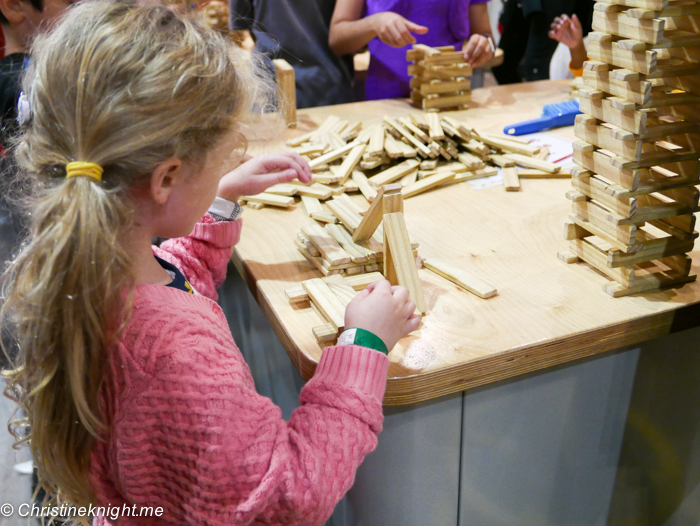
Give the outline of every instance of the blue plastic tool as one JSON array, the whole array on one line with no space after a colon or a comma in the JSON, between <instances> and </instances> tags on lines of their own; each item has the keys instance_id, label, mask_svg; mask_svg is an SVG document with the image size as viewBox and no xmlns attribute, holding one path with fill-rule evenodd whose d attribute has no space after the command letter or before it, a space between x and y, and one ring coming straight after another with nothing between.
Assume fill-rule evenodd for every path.
<instances>
[{"instance_id":1,"label":"blue plastic tool","mask_svg":"<svg viewBox=\"0 0 700 526\"><path fill-rule=\"evenodd\" d=\"M546 104L543 108L543 112L540 118L509 125L504 128L505 135L520 135L532 133L552 128L573 125L575 120L575 116L581 113L578 102L572 100L559 103Z\"/></svg>"}]
</instances>

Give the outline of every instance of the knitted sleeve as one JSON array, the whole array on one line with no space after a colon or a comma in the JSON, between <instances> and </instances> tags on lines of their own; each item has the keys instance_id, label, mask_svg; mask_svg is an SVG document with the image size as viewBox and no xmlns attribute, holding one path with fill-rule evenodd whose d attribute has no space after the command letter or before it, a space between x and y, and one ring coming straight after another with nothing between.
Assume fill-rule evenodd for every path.
<instances>
[{"instance_id":1,"label":"knitted sleeve","mask_svg":"<svg viewBox=\"0 0 700 526\"><path fill-rule=\"evenodd\" d=\"M118 471L114 483L128 504L164 507L166 519L176 524L229 526L259 521L266 524L322 525L327 519L338 501L352 485L357 468L365 456L375 448L383 419L381 403L386 383L388 359L379 352L356 346L335 346L324 351L314 377L301 391L301 405L285 423L279 408L256 392L248 370L238 350L208 343L201 333L192 329L186 337L179 333L176 339L186 345L150 360L149 370L154 371L130 386L114 422L112 437ZM161 343L165 345L172 335L165 335Z\"/></svg>"},{"instance_id":2,"label":"knitted sleeve","mask_svg":"<svg viewBox=\"0 0 700 526\"><path fill-rule=\"evenodd\" d=\"M208 213L196 224L192 233L186 237L170 239L162 243L160 247L153 247L154 253L166 261L176 266L183 274L197 292L215 301L218 297L216 290L223 282L226 276L226 268L232 254L233 246L239 241L242 224L242 220L230 221L216 221Z\"/></svg>"}]
</instances>

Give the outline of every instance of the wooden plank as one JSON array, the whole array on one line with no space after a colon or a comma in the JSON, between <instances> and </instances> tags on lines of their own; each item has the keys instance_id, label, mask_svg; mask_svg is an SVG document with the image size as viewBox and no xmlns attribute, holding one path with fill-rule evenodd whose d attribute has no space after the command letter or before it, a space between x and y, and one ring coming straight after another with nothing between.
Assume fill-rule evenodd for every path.
<instances>
[{"instance_id":1,"label":"wooden plank","mask_svg":"<svg viewBox=\"0 0 700 526\"><path fill-rule=\"evenodd\" d=\"M310 217L313 213L323 211L323 208L321 204L319 199L314 197L308 196L301 196L301 200L307 213Z\"/></svg>"},{"instance_id":2,"label":"wooden plank","mask_svg":"<svg viewBox=\"0 0 700 526\"><path fill-rule=\"evenodd\" d=\"M491 154L488 159L494 164L502 168L509 167L516 167L516 162L512 159L508 158L502 155Z\"/></svg>"},{"instance_id":3,"label":"wooden plank","mask_svg":"<svg viewBox=\"0 0 700 526\"><path fill-rule=\"evenodd\" d=\"M438 54L429 55L424 58L424 63L426 66L437 65L454 65L458 64L465 63L464 57L462 51L453 51L451 52L442 52Z\"/></svg>"},{"instance_id":4,"label":"wooden plank","mask_svg":"<svg viewBox=\"0 0 700 526\"><path fill-rule=\"evenodd\" d=\"M419 128L412 123L407 117L402 117L397 120L401 124L411 133L419 140L425 144L428 144L430 141L430 137L426 134Z\"/></svg>"},{"instance_id":5,"label":"wooden plank","mask_svg":"<svg viewBox=\"0 0 700 526\"><path fill-rule=\"evenodd\" d=\"M403 187L401 193L404 199L407 199L442 185L444 183L454 179L455 174L452 172L443 171L414 183Z\"/></svg>"},{"instance_id":6,"label":"wooden plank","mask_svg":"<svg viewBox=\"0 0 700 526\"><path fill-rule=\"evenodd\" d=\"M365 144L359 144L350 150L348 155L341 164L336 175L339 179L340 184L344 184L349 178L359 162L367 147Z\"/></svg>"},{"instance_id":7,"label":"wooden plank","mask_svg":"<svg viewBox=\"0 0 700 526\"><path fill-rule=\"evenodd\" d=\"M336 330L342 330L344 327L344 320L345 306L330 289L328 285L321 278L315 278L301 282L302 286L307 293L311 300L321 312L327 321L331 323Z\"/></svg>"},{"instance_id":8,"label":"wooden plank","mask_svg":"<svg viewBox=\"0 0 700 526\"><path fill-rule=\"evenodd\" d=\"M282 183L266 188L265 193L286 196L295 196L298 192L298 186Z\"/></svg>"},{"instance_id":9,"label":"wooden plank","mask_svg":"<svg viewBox=\"0 0 700 526\"><path fill-rule=\"evenodd\" d=\"M610 76L610 71L596 71L584 68L583 77L584 83L594 89L599 90L612 95L624 98L629 101L642 105L647 103L650 99L652 91L653 82L645 80L622 81Z\"/></svg>"},{"instance_id":10,"label":"wooden plank","mask_svg":"<svg viewBox=\"0 0 700 526\"><path fill-rule=\"evenodd\" d=\"M340 244L331 237L326 229L316 224L310 224L302 227L302 231L313 245L317 248L324 258L332 266L334 266L351 263L351 256L342 248Z\"/></svg>"},{"instance_id":11,"label":"wooden plank","mask_svg":"<svg viewBox=\"0 0 700 526\"><path fill-rule=\"evenodd\" d=\"M297 195L303 196L314 197L321 200L329 199L333 195L333 191L331 188L320 183L312 183L311 185L307 185L295 181L287 184L298 186Z\"/></svg>"},{"instance_id":12,"label":"wooden plank","mask_svg":"<svg viewBox=\"0 0 700 526\"><path fill-rule=\"evenodd\" d=\"M371 177L368 179L370 184L376 187L380 187L393 182L401 178L411 171L417 170L420 163L416 160L412 159L407 159L401 163L381 172L376 175Z\"/></svg>"},{"instance_id":13,"label":"wooden plank","mask_svg":"<svg viewBox=\"0 0 700 526\"><path fill-rule=\"evenodd\" d=\"M295 82L295 73L293 68L285 59L274 59L272 60L276 73L276 79L278 95L278 103L281 108L281 112L288 127L292 128L296 127L297 121L297 108Z\"/></svg>"},{"instance_id":14,"label":"wooden plank","mask_svg":"<svg viewBox=\"0 0 700 526\"><path fill-rule=\"evenodd\" d=\"M641 73L648 74L653 71L657 63L657 52L654 50L640 49L642 50L630 50L621 48L617 42L613 42L608 36L602 33L592 33L589 33L589 42L587 50L589 58Z\"/></svg>"},{"instance_id":15,"label":"wooden plank","mask_svg":"<svg viewBox=\"0 0 700 526\"><path fill-rule=\"evenodd\" d=\"M618 239L616 230L603 222L599 221L595 218L591 218L581 217L571 212L568 217L570 221L574 222L578 226L607 242L615 248L625 253L629 253L639 249L641 245L636 242L636 238L632 239L622 240ZM636 237L636 229L634 233Z\"/></svg>"},{"instance_id":16,"label":"wooden plank","mask_svg":"<svg viewBox=\"0 0 700 526\"><path fill-rule=\"evenodd\" d=\"M366 263L369 259L367 250L362 247L355 244L345 228L336 224L327 224L325 228L330 236L349 254L353 263Z\"/></svg>"},{"instance_id":17,"label":"wooden plank","mask_svg":"<svg viewBox=\"0 0 700 526\"><path fill-rule=\"evenodd\" d=\"M554 173L551 173L540 170L534 169L517 169L519 179L566 179L571 178L571 173L567 171L562 171Z\"/></svg>"},{"instance_id":18,"label":"wooden plank","mask_svg":"<svg viewBox=\"0 0 700 526\"><path fill-rule=\"evenodd\" d=\"M606 284L604 287L605 292L616 298L632 294L669 287L680 285L695 281L697 277L696 275L684 275L681 273L670 271L664 274L659 273L648 276L642 279L636 279L634 283L630 286L626 286L615 283Z\"/></svg>"},{"instance_id":19,"label":"wooden plank","mask_svg":"<svg viewBox=\"0 0 700 526\"><path fill-rule=\"evenodd\" d=\"M426 117L429 124L429 135L431 139L436 140L442 140L446 137L443 129L440 123L440 119L437 114L431 113L433 114L427 114Z\"/></svg>"},{"instance_id":20,"label":"wooden plank","mask_svg":"<svg viewBox=\"0 0 700 526\"><path fill-rule=\"evenodd\" d=\"M610 99L606 98L600 99L590 99L581 97L579 105L581 111L598 119L609 123L636 134L641 135L646 132L646 124L648 116L648 112L638 110L624 111L614 107Z\"/></svg>"},{"instance_id":21,"label":"wooden plank","mask_svg":"<svg viewBox=\"0 0 700 526\"><path fill-rule=\"evenodd\" d=\"M462 152L457 156L458 161L465 165L468 170L477 170L486 166L485 162L481 158L474 155L470 153Z\"/></svg>"},{"instance_id":22,"label":"wooden plank","mask_svg":"<svg viewBox=\"0 0 700 526\"><path fill-rule=\"evenodd\" d=\"M471 85L471 80L467 78L461 78L463 79L447 80L434 80L420 84L420 93L425 96L432 94L444 94L464 91L470 89Z\"/></svg>"},{"instance_id":23,"label":"wooden plank","mask_svg":"<svg viewBox=\"0 0 700 526\"><path fill-rule=\"evenodd\" d=\"M428 148L412 134L408 131L405 127L395 120L389 117L384 117L384 121L410 142L421 154L427 157L433 157L435 156L429 148Z\"/></svg>"},{"instance_id":24,"label":"wooden plank","mask_svg":"<svg viewBox=\"0 0 700 526\"><path fill-rule=\"evenodd\" d=\"M331 324L327 323L322 325L318 326L312 328L312 331L318 343L328 343L336 340L340 331Z\"/></svg>"},{"instance_id":25,"label":"wooden plank","mask_svg":"<svg viewBox=\"0 0 700 526\"><path fill-rule=\"evenodd\" d=\"M635 190L638 188L642 170L636 169L621 169L614 165L611 157L595 150L591 145L582 141L573 142L573 154L574 161L583 167L608 179L616 183L629 190Z\"/></svg>"},{"instance_id":26,"label":"wooden plank","mask_svg":"<svg viewBox=\"0 0 700 526\"><path fill-rule=\"evenodd\" d=\"M409 295L416 305L416 309L422 314L426 314L426 307L421 284L419 277L404 218L403 213L390 213L384 215L384 234L385 238L384 275L393 285L402 285L408 289Z\"/></svg>"},{"instance_id":27,"label":"wooden plank","mask_svg":"<svg viewBox=\"0 0 700 526\"><path fill-rule=\"evenodd\" d=\"M293 206L295 201L293 197L283 196L264 192L262 193L250 196L245 196L241 197L241 201L243 201L262 204L271 206L287 208Z\"/></svg>"},{"instance_id":28,"label":"wooden plank","mask_svg":"<svg viewBox=\"0 0 700 526\"><path fill-rule=\"evenodd\" d=\"M367 154L374 156L380 156L384 149L384 142L385 132L382 126L378 124L373 127L369 142L367 149Z\"/></svg>"},{"instance_id":29,"label":"wooden plank","mask_svg":"<svg viewBox=\"0 0 700 526\"><path fill-rule=\"evenodd\" d=\"M618 197L613 193L609 191L609 184L595 176L592 172L581 170L576 170L573 175L572 180L572 184L573 188L582 194L598 201L605 206L623 216L628 217L632 216L636 212L637 206L637 202L635 198L627 196Z\"/></svg>"},{"instance_id":30,"label":"wooden plank","mask_svg":"<svg viewBox=\"0 0 700 526\"><path fill-rule=\"evenodd\" d=\"M331 199L325 203L331 211L343 224L350 232L354 232L356 228L360 225L362 218L356 210L339 200L335 199Z\"/></svg>"},{"instance_id":31,"label":"wooden plank","mask_svg":"<svg viewBox=\"0 0 700 526\"><path fill-rule=\"evenodd\" d=\"M515 191L520 191L521 187L517 169L514 167L507 167L502 169L503 181L505 190L510 192Z\"/></svg>"},{"instance_id":32,"label":"wooden plank","mask_svg":"<svg viewBox=\"0 0 700 526\"><path fill-rule=\"evenodd\" d=\"M352 239L356 242L364 241L370 239L382 221L382 218L385 212L384 207L383 197L401 193L402 189L401 184L390 184L380 187L375 198L366 212L353 234Z\"/></svg>"},{"instance_id":33,"label":"wooden plank","mask_svg":"<svg viewBox=\"0 0 700 526\"><path fill-rule=\"evenodd\" d=\"M615 268L614 269L607 266L607 254L585 239L576 239L570 241L569 248L575 255L609 277L626 286L630 283L634 275L632 271L625 267Z\"/></svg>"},{"instance_id":34,"label":"wooden plank","mask_svg":"<svg viewBox=\"0 0 700 526\"><path fill-rule=\"evenodd\" d=\"M352 175L352 179L357 185L362 195L366 198L368 202L372 203L377 195L377 189L370 184L368 179L363 172L355 171Z\"/></svg>"},{"instance_id":35,"label":"wooden plank","mask_svg":"<svg viewBox=\"0 0 700 526\"><path fill-rule=\"evenodd\" d=\"M520 154L511 153L503 155L504 157L513 161L520 166L541 170L550 173L556 173L561 171L561 166L550 162L531 158Z\"/></svg>"},{"instance_id":36,"label":"wooden plank","mask_svg":"<svg viewBox=\"0 0 700 526\"><path fill-rule=\"evenodd\" d=\"M505 137L502 139L491 135L483 134L477 134L477 139L486 144L495 148L508 152L525 156L532 156L539 152L540 147L531 146L518 142L509 140Z\"/></svg>"},{"instance_id":37,"label":"wooden plank","mask_svg":"<svg viewBox=\"0 0 700 526\"><path fill-rule=\"evenodd\" d=\"M471 93L463 92L461 94L455 95L446 95L442 96L438 95L431 95L422 99L421 105L424 110L438 109L442 109L463 106L467 105L471 100Z\"/></svg>"},{"instance_id":38,"label":"wooden plank","mask_svg":"<svg viewBox=\"0 0 700 526\"><path fill-rule=\"evenodd\" d=\"M340 158L349 152L360 143L353 141L344 146L333 150L330 152L310 161L309 165L313 171L318 171L320 167L336 160Z\"/></svg>"},{"instance_id":39,"label":"wooden plank","mask_svg":"<svg viewBox=\"0 0 700 526\"><path fill-rule=\"evenodd\" d=\"M676 255L687 253L693 251L694 240L680 240L671 236L660 240L655 240L648 242L643 242L644 247L638 251L630 254L626 254L619 251L612 251L608 253L607 265L612 268L632 265Z\"/></svg>"},{"instance_id":40,"label":"wooden plank","mask_svg":"<svg viewBox=\"0 0 700 526\"><path fill-rule=\"evenodd\" d=\"M335 115L329 115L317 129L287 140L286 144L287 146L296 147L327 132L336 124L340 121L340 118Z\"/></svg>"},{"instance_id":41,"label":"wooden plank","mask_svg":"<svg viewBox=\"0 0 700 526\"><path fill-rule=\"evenodd\" d=\"M600 0L601 4L639 8L650 10L657 11L667 8L669 4L669 0Z\"/></svg>"},{"instance_id":42,"label":"wooden plank","mask_svg":"<svg viewBox=\"0 0 700 526\"><path fill-rule=\"evenodd\" d=\"M484 281L463 269L448 263L438 258L423 258L423 264L425 267L469 292L474 294L481 298L486 299L493 297L497 294L497 290L493 287Z\"/></svg>"}]
</instances>

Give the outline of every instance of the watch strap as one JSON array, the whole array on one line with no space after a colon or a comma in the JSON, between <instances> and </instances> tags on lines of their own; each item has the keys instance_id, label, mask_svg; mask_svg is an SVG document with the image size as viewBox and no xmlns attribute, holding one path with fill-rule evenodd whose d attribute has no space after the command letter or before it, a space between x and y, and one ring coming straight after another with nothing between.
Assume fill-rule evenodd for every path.
<instances>
[{"instance_id":1,"label":"watch strap","mask_svg":"<svg viewBox=\"0 0 700 526\"><path fill-rule=\"evenodd\" d=\"M216 197L208 211L213 218L219 221L232 221L237 219L242 213L242 207L238 204L219 197Z\"/></svg>"}]
</instances>

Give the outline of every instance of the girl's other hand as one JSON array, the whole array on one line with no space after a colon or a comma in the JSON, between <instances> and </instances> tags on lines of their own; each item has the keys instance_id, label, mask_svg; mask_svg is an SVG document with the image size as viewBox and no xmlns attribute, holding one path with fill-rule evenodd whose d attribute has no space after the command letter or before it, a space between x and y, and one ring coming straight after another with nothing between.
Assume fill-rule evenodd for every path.
<instances>
[{"instance_id":1,"label":"girl's other hand","mask_svg":"<svg viewBox=\"0 0 700 526\"><path fill-rule=\"evenodd\" d=\"M383 42L394 47L403 47L407 45L417 43L413 33L424 35L428 32L428 28L414 23L395 13L391 12L383 12L371 15L373 29L376 36Z\"/></svg>"},{"instance_id":2,"label":"girl's other hand","mask_svg":"<svg viewBox=\"0 0 700 526\"><path fill-rule=\"evenodd\" d=\"M310 183L312 177L311 170L307 162L301 156L294 152L277 152L275 153L266 153L252 158L240 164L237 168L226 174L220 180L217 195L232 202L237 201L239 197L246 195L253 195L263 192L269 187L279 183L285 183L297 179L304 183Z\"/></svg>"},{"instance_id":3,"label":"girl's other hand","mask_svg":"<svg viewBox=\"0 0 700 526\"><path fill-rule=\"evenodd\" d=\"M420 324L421 318L415 314L415 303L410 299L408 290L402 286L391 286L388 280L382 280L371 284L351 301L347 306L345 314L345 326L349 328L355 327L363 329L373 333L384 341L389 351L393 348L399 339L418 328Z\"/></svg>"},{"instance_id":4,"label":"girl's other hand","mask_svg":"<svg viewBox=\"0 0 700 526\"><path fill-rule=\"evenodd\" d=\"M480 66L492 58L494 54L489 40L486 36L479 34L473 34L463 45L462 51L463 51L464 60L468 62L471 67L475 68Z\"/></svg>"}]
</instances>

